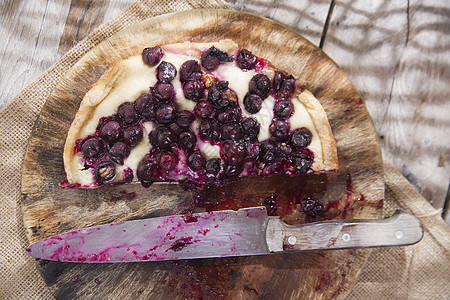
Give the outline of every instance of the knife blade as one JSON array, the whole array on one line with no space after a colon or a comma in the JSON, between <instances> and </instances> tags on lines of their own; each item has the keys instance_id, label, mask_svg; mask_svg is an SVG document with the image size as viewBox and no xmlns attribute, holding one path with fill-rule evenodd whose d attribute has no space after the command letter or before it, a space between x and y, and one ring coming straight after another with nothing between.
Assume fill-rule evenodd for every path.
<instances>
[{"instance_id":1,"label":"knife blade","mask_svg":"<svg viewBox=\"0 0 450 300\"><path fill-rule=\"evenodd\" d=\"M418 219L412 215L399 210L387 219L339 220L318 222L299 225L287 225L277 216L268 216L265 207L242 208L237 211L229 210L152 218L108 224L75 230L47 238L30 245L26 250L28 254L34 257L49 260L69 262L96 263L135 262L202 258L259 255L280 252L322 250L410 245L419 242L423 235L423 230Z\"/></svg>"}]
</instances>

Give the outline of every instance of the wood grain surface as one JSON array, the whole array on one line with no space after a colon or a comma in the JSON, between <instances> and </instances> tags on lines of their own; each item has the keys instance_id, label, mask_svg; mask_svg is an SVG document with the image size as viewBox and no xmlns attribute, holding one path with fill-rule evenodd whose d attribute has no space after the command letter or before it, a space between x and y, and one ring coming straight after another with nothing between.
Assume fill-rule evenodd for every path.
<instances>
[{"instance_id":1,"label":"wood grain surface","mask_svg":"<svg viewBox=\"0 0 450 300\"><path fill-rule=\"evenodd\" d=\"M376 218L380 216L384 191L381 154L377 136L372 121L358 92L342 70L318 48L290 29L267 19L235 11L195 10L153 18L126 29L100 44L87 54L68 72L42 110L31 138L24 164L22 186L23 197L22 204L25 226L30 242L73 229L112 222L206 210L233 209L263 204L265 198L275 193L279 194L279 214L289 225L325 219L352 218ZM146 190L138 184L108 186L93 190L61 189L58 184L65 179L62 156L66 133L84 95L92 85L114 61L139 53L146 46L184 41L213 41L232 37L241 47L250 49L258 56L268 59L277 67L293 74L301 85L312 91L325 108L337 142L340 171L326 175L287 177L282 176L248 178L222 188L209 189L194 196L172 184L156 184ZM158 299L177 298L270 298L276 296L287 298L326 298L343 296L355 281L370 252L361 250L343 250L324 252L286 254L256 257L128 264L76 264L39 261L41 272L56 298L80 297L115 298L149 297ZM299 210L299 201L309 197L322 201L326 211L322 216L308 217ZM251 26L252 30L248 32L241 30Z\"/></svg>"},{"instance_id":2,"label":"wood grain surface","mask_svg":"<svg viewBox=\"0 0 450 300\"><path fill-rule=\"evenodd\" d=\"M428 199L436 209L442 209L450 224L448 198L450 171L449 163L450 155L448 137L450 133L448 96L450 92L448 68L450 61L450 35L449 20L450 2L443 0L436 1L384 0L371 1L325 0L316 1L276 0L227 0L234 8L270 18L290 27L326 51L344 70L355 84L367 106L379 135L384 157L396 166L424 197ZM119 14L133 0L106 0L98 1L76 0L52 0L44 1L6 0L0 3L0 35L4 41L0 46L0 108L10 101L14 95L48 68L69 49L102 23Z\"/></svg>"},{"instance_id":3,"label":"wood grain surface","mask_svg":"<svg viewBox=\"0 0 450 300\"><path fill-rule=\"evenodd\" d=\"M358 1L344 0L336 1L323 49L342 67L353 81L367 104L380 138L384 158L395 165L419 192L438 209L443 209L449 190L450 169L449 165L450 153L450 103L447 98L450 93L450 72L448 67L450 62L450 1L437 1Z\"/></svg>"}]
</instances>

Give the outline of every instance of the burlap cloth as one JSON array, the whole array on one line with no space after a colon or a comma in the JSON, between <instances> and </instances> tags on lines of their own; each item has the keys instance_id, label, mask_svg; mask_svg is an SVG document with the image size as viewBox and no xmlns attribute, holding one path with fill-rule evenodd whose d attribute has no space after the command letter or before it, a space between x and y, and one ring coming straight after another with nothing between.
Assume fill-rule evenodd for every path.
<instances>
[{"instance_id":1,"label":"burlap cloth","mask_svg":"<svg viewBox=\"0 0 450 300\"><path fill-rule=\"evenodd\" d=\"M46 100L63 74L72 66L89 50L106 38L130 25L156 15L194 8L230 8L223 0L186 0L178 1L138 0L126 9L118 16L100 27L72 49L45 73L18 94L0 114L0 142L1 164L0 173L2 202L0 200L0 298L5 299L38 299L53 298L36 268L34 261L26 255L24 250L28 244L23 226L20 199L21 168L28 140L35 121ZM373 251L366 266L356 284L347 297L351 299L442 299L450 297L450 273L449 244L450 230L440 217L440 212L435 210L407 181L393 166L385 162L386 197L384 210L385 216L400 207L410 211L420 218L425 229L424 239L418 244L408 247L377 249Z\"/></svg>"}]
</instances>

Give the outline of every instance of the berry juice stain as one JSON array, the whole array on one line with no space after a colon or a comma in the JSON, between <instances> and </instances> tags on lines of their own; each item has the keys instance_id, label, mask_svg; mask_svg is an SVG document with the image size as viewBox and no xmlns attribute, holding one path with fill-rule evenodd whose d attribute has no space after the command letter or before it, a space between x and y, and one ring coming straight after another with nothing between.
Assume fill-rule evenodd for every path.
<instances>
[{"instance_id":1,"label":"berry juice stain","mask_svg":"<svg viewBox=\"0 0 450 300\"><path fill-rule=\"evenodd\" d=\"M135 192L129 192L131 193L127 193L124 195L126 200L130 201L135 199L137 195Z\"/></svg>"},{"instance_id":2,"label":"berry juice stain","mask_svg":"<svg viewBox=\"0 0 450 300\"><path fill-rule=\"evenodd\" d=\"M124 190L122 190L117 194L110 194L109 202L116 202L125 200L126 201L130 201L134 200L137 196L137 193L135 192L128 192Z\"/></svg>"},{"instance_id":3,"label":"berry juice stain","mask_svg":"<svg viewBox=\"0 0 450 300\"><path fill-rule=\"evenodd\" d=\"M203 236L207 236L205 235L211 230L209 229L203 229L205 230L200 230L199 229L198 234L202 234Z\"/></svg>"},{"instance_id":4,"label":"berry juice stain","mask_svg":"<svg viewBox=\"0 0 450 300\"><path fill-rule=\"evenodd\" d=\"M193 215L185 215L183 218L184 223L191 223L196 222L198 221L198 217L197 217Z\"/></svg>"},{"instance_id":5,"label":"berry juice stain","mask_svg":"<svg viewBox=\"0 0 450 300\"><path fill-rule=\"evenodd\" d=\"M309 198L320 199L326 193L328 184L327 175L309 175L291 176L275 175L266 177L247 177L220 187L208 187L200 191L197 191L194 197L195 205L208 211L227 210L236 210L247 207L265 206L269 215L276 215L281 217L285 221L298 224L303 223L305 217L301 212L301 200Z\"/></svg>"},{"instance_id":6,"label":"berry juice stain","mask_svg":"<svg viewBox=\"0 0 450 300\"><path fill-rule=\"evenodd\" d=\"M265 198L263 203L266 207L267 211L267 214L270 216L274 216L276 215L277 205L276 207L277 201L278 193L274 193Z\"/></svg>"},{"instance_id":7,"label":"berry juice stain","mask_svg":"<svg viewBox=\"0 0 450 300\"><path fill-rule=\"evenodd\" d=\"M179 251L193 243L192 239L194 238L190 236L188 237L184 237L179 239L175 241L169 249L175 252Z\"/></svg>"},{"instance_id":8,"label":"berry juice stain","mask_svg":"<svg viewBox=\"0 0 450 300\"><path fill-rule=\"evenodd\" d=\"M337 173L303 175L293 176L277 175L265 177L247 177L227 184L223 186L211 186L195 192L194 197L194 205L207 211L228 210L236 210L247 207L265 206L269 216L280 216L283 221L292 225L326 220L352 218L365 206L371 206L377 208L382 207L382 200L372 201L367 201L364 195L354 190L350 174L341 174Z\"/></svg>"}]
</instances>

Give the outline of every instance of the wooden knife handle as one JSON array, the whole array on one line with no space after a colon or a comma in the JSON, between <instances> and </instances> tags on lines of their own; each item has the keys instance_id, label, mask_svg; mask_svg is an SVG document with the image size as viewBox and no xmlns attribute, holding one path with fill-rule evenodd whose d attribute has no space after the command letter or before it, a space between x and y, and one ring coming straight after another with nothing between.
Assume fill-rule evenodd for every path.
<instances>
[{"instance_id":1,"label":"wooden knife handle","mask_svg":"<svg viewBox=\"0 0 450 300\"><path fill-rule=\"evenodd\" d=\"M419 242L423 235L423 230L419 220L413 215L403 211L397 210L392 217L385 219L347 220L340 220L320 222L295 226L288 225L280 221L282 224L281 228L284 232L283 243L283 250L316 250L356 248L410 245Z\"/></svg>"}]
</instances>

